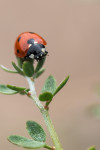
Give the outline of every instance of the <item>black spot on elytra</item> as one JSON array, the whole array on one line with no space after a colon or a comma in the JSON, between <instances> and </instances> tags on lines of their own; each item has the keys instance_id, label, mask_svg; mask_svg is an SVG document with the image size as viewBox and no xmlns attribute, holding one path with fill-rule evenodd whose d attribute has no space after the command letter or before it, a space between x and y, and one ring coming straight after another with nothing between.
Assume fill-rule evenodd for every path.
<instances>
[{"instance_id":1,"label":"black spot on elytra","mask_svg":"<svg viewBox=\"0 0 100 150\"><path fill-rule=\"evenodd\" d=\"M28 33L34 34L34 32L30 32Z\"/></svg>"},{"instance_id":2,"label":"black spot on elytra","mask_svg":"<svg viewBox=\"0 0 100 150\"><path fill-rule=\"evenodd\" d=\"M18 43L20 41L21 37L19 37L18 39Z\"/></svg>"},{"instance_id":3,"label":"black spot on elytra","mask_svg":"<svg viewBox=\"0 0 100 150\"><path fill-rule=\"evenodd\" d=\"M17 53L19 53L19 50L17 48Z\"/></svg>"}]
</instances>

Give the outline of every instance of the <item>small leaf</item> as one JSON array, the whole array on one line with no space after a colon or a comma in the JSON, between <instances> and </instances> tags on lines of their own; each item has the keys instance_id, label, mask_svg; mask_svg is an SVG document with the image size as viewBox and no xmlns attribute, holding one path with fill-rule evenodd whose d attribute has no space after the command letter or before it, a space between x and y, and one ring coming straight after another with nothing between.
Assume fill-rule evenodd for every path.
<instances>
[{"instance_id":1,"label":"small leaf","mask_svg":"<svg viewBox=\"0 0 100 150\"><path fill-rule=\"evenodd\" d=\"M7 87L13 90L20 92L25 90L27 89L23 87L19 87L11 85L7 85Z\"/></svg>"},{"instance_id":2,"label":"small leaf","mask_svg":"<svg viewBox=\"0 0 100 150\"><path fill-rule=\"evenodd\" d=\"M46 57L45 57L40 60L39 61L36 67L35 72L38 72L42 67L45 61Z\"/></svg>"},{"instance_id":3,"label":"small leaf","mask_svg":"<svg viewBox=\"0 0 100 150\"><path fill-rule=\"evenodd\" d=\"M22 65L24 60L22 58L16 57L18 64L19 67L22 68Z\"/></svg>"},{"instance_id":4,"label":"small leaf","mask_svg":"<svg viewBox=\"0 0 100 150\"><path fill-rule=\"evenodd\" d=\"M26 124L26 128L29 134L35 141L44 142L45 142L46 138L46 135L42 127L40 127L42 126L37 123L33 121L27 121Z\"/></svg>"},{"instance_id":5,"label":"small leaf","mask_svg":"<svg viewBox=\"0 0 100 150\"><path fill-rule=\"evenodd\" d=\"M34 141L34 140L23 137L23 136L12 135L8 137L8 140L12 143L19 146L26 148L32 149L36 149L40 148L45 147L46 144L43 142Z\"/></svg>"},{"instance_id":6,"label":"small leaf","mask_svg":"<svg viewBox=\"0 0 100 150\"><path fill-rule=\"evenodd\" d=\"M53 94L55 92L56 88L56 81L53 76L50 75L47 79L42 89L42 93L48 92Z\"/></svg>"},{"instance_id":7,"label":"small leaf","mask_svg":"<svg viewBox=\"0 0 100 150\"><path fill-rule=\"evenodd\" d=\"M52 94L48 92L45 92L39 95L39 100L42 101L51 101L53 97L53 95Z\"/></svg>"},{"instance_id":8,"label":"small leaf","mask_svg":"<svg viewBox=\"0 0 100 150\"><path fill-rule=\"evenodd\" d=\"M0 68L7 72L12 73L19 73L17 71L11 70L2 65L0 65Z\"/></svg>"},{"instance_id":9,"label":"small leaf","mask_svg":"<svg viewBox=\"0 0 100 150\"><path fill-rule=\"evenodd\" d=\"M5 85L2 85L1 83L0 88L0 93L10 95L18 93L17 91L10 89Z\"/></svg>"},{"instance_id":10,"label":"small leaf","mask_svg":"<svg viewBox=\"0 0 100 150\"><path fill-rule=\"evenodd\" d=\"M24 75L23 71L13 62L12 63L12 64L15 69L19 74Z\"/></svg>"},{"instance_id":11,"label":"small leaf","mask_svg":"<svg viewBox=\"0 0 100 150\"><path fill-rule=\"evenodd\" d=\"M93 146L87 149L88 150L96 150L95 146Z\"/></svg>"},{"instance_id":12,"label":"small leaf","mask_svg":"<svg viewBox=\"0 0 100 150\"><path fill-rule=\"evenodd\" d=\"M64 86L67 82L69 78L69 76L67 76L60 84L57 88L53 94L54 97Z\"/></svg>"},{"instance_id":13,"label":"small leaf","mask_svg":"<svg viewBox=\"0 0 100 150\"><path fill-rule=\"evenodd\" d=\"M33 64L32 63L28 61L24 61L23 66L22 64L23 70L26 76L31 77L33 76L34 72Z\"/></svg>"},{"instance_id":14,"label":"small leaf","mask_svg":"<svg viewBox=\"0 0 100 150\"><path fill-rule=\"evenodd\" d=\"M43 74L45 70L44 68L41 68L39 71L34 74L34 78L37 78Z\"/></svg>"},{"instance_id":15,"label":"small leaf","mask_svg":"<svg viewBox=\"0 0 100 150\"><path fill-rule=\"evenodd\" d=\"M7 85L8 88L14 90L20 94L23 95L27 95L29 90L31 90L24 87L19 87L11 85Z\"/></svg>"}]
</instances>

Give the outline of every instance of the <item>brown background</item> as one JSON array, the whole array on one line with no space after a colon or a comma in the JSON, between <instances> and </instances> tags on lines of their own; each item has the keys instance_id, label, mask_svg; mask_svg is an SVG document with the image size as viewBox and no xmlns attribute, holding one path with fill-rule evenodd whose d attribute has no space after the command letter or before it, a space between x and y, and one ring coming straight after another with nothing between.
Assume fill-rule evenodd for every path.
<instances>
[{"instance_id":1,"label":"brown background","mask_svg":"<svg viewBox=\"0 0 100 150\"><path fill-rule=\"evenodd\" d=\"M50 107L50 114L55 126L60 139L63 146L64 150L85 150L88 146L92 145L96 145L97 149L98 150L100 149L100 120L90 115L88 115L87 110L88 107L93 104L100 103L100 99L95 90L95 86L100 83L100 5L99 1L86 1L48 0L4 0L0 2L0 64L1 64L12 69L11 61L16 61L15 57L13 53L13 49L14 42L18 34L24 31L32 31L38 33L46 39L48 44L47 49L49 52L49 56L46 61L45 65L46 71L44 75L39 78L36 84L38 95L45 80L50 74L54 75L58 83L67 75L70 74L70 79L68 83L59 94L56 95ZM35 106L33 102L25 96L16 95L12 96L0 95L0 150L21 150L22 148L17 147L9 143L6 139L7 136L13 134L17 134L29 137L25 128L25 124L26 120L33 120L39 122L44 128L47 131L41 115L37 108ZM11 84L21 86L28 86L25 80L20 76L12 74L6 73L0 69L0 84ZM52 143L48 135L47 139L48 143Z\"/></svg>"}]
</instances>

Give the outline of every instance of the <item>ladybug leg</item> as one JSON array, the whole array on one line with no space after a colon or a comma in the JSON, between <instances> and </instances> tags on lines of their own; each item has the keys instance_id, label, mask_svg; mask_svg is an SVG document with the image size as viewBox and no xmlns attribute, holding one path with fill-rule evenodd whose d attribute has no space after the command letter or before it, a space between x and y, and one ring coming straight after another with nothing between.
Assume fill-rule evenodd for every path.
<instances>
[{"instance_id":1,"label":"ladybug leg","mask_svg":"<svg viewBox=\"0 0 100 150\"><path fill-rule=\"evenodd\" d=\"M47 55L45 54L41 51L39 54L35 55L34 54L34 59L36 59L38 61L45 57Z\"/></svg>"},{"instance_id":2,"label":"ladybug leg","mask_svg":"<svg viewBox=\"0 0 100 150\"><path fill-rule=\"evenodd\" d=\"M35 58L38 62L40 60L39 55L34 55L34 60Z\"/></svg>"}]
</instances>

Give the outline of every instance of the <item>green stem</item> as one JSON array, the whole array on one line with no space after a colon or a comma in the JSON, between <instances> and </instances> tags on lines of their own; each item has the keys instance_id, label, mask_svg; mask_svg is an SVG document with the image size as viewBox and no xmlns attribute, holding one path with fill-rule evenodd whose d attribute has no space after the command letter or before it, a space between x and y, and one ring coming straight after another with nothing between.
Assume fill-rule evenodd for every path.
<instances>
[{"instance_id":1,"label":"green stem","mask_svg":"<svg viewBox=\"0 0 100 150\"><path fill-rule=\"evenodd\" d=\"M63 150L63 148L62 148L59 140L53 125L48 112L41 103L38 98L36 94L34 82L28 77L25 78L27 79L30 89L31 95L30 96L31 98L35 103L39 109L42 114L43 117L45 121L46 125L48 129L53 142L54 146L56 150Z\"/></svg>"}]
</instances>

